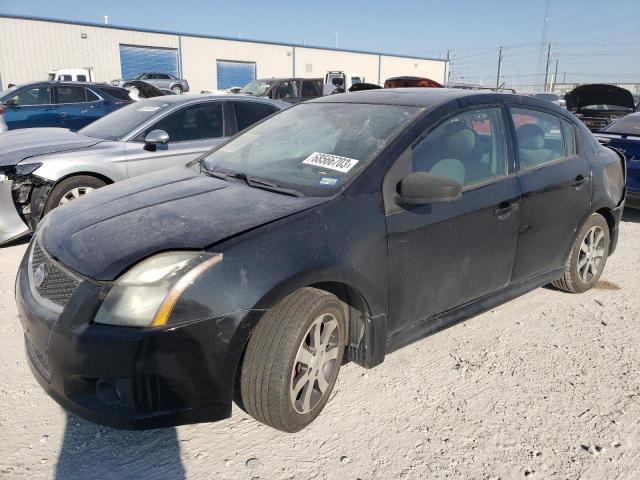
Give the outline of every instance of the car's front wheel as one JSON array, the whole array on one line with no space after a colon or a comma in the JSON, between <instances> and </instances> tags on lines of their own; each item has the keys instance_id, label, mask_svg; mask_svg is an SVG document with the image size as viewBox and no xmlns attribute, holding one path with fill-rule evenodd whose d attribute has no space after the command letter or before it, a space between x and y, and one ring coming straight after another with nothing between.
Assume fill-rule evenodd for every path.
<instances>
[{"instance_id":1,"label":"car's front wheel","mask_svg":"<svg viewBox=\"0 0 640 480\"><path fill-rule=\"evenodd\" d=\"M183 90L181 86L182 85L176 84L172 86L171 86L170 90L176 94L181 94Z\"/></svg>"},{"instance_id":2,"label":"car's front wheel","mask_svg":"<svg viewBox=\"0 0 640 480\"><path fill-rule=\"evenodd\" d=\"M336 381L343 357L347 334L345 309L341 301L330 293L313 288L303 288L291 294L266 314L253 331L244 358L241 375L241 396L243 405L247 412L259 421L277 429L287 432L296 432L308 425L318 416L328 400Z\"/></svg>"},{"instance_id":3,"label":"car's front wheel","mask_svg":"<svg viewBox=\"0 0 640 480\"><path fill-rule=\"evenodd\" d=\"M51 192L45 204L44 213L45 214L57 207L81 198L97 189L107 185L104 181L92 176L82 175L78 175L66 179L58 183Z\"/></svg>"},{"instance_id":4,"label":"car's front wheel","mask_svg":"<svg viewBox=\"0 0 640 480\"><path fill-rule=\"evenodd\" d=\"M564 272L562 277L551 284L556 287L571 293L582 293L593 287L599 279L604 269L608 257L610 237L609 229L606 219L598 213L594 213L582 226L577 235L566 263Z\"/></svg>"}]
</instances>

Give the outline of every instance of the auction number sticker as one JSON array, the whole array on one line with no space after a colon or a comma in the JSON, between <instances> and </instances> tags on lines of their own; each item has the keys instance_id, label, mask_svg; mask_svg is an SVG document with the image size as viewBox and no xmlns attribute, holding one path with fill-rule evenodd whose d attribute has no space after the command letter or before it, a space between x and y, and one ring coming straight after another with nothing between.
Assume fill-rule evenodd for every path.
<instances>
[{"instance_id":1,"label":"auction number sticker","mask_svg":"<svg viewBox=\"0 0 640 480\"><path fill-rule=\"evenodd\" d=\"M316 152L314 152L305 159L302 163L305 164L329 169L345 173L352 169L359 161L358 160L336 155Z\"/></svg>"},{"instance_id":2,"label":"auction number sticker","mask_svg":"<svg viewBox=\"0 0 640 480\"><path fill-rule=\"evenodd\" d=\"M160 107L156 106L146 106L139 108L138 111L143 112L154 112L160 109Z\"/></svg>"}]
</instances>

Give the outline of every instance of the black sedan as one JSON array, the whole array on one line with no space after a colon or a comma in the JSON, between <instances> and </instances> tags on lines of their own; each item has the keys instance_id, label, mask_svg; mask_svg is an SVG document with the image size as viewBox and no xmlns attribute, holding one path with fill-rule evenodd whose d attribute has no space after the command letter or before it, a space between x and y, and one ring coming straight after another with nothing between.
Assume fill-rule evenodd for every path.
<instances>
[{"instance_id":1,"label":"black sedan","mask_svg":"<svg viewBox=\"0 0 640 480\"><path fill-rule=\"evenodd\" d=\"M298 431L316 418L328 400L342 364L352 361L368 369L381 363L390 352L456 322L546 284L577 294L594 287L616 245L624 198L624 158L600 144L572 114L544 100L514 95L443 89L367 91L326 97L293 107L245 131L191 165L121 182L51 212L41 223L22 262L17 279L17 298L29 362L39 383L59 403L81 417L118 428L142 429L229 418L235 391L238 403L257 420L284 431Z\"/></svg>"}]
</instances>

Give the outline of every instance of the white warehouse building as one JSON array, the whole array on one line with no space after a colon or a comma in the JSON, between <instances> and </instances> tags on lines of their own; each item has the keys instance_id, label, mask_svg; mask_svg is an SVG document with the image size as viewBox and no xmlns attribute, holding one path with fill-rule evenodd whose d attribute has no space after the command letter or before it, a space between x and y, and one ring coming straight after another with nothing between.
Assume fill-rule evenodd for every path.
<instances>
[{"instance_id":1,"label":"white warehouse building","mask_svg":"<svg viewBox=\"0 0 640 480\"><path fill-rule=\"evenodd\" d=\"M8 85L46 79L49 71L65 68L91 68L96 81L105 82L120 78L126 78L142 72L155 72L170 73L188 80L192 93L243 85L256 78L288 77L323 78L328 71L342 71L359 75L367 82L381 84L388 78L396 76L413 76L426 77L441 83L445 81L448 66L446 60L440 59L361 51L324 48L293 44L149 30L90 23L71 22L41 18L0 15L0 89Z\"/></svg>"}]
</instances>

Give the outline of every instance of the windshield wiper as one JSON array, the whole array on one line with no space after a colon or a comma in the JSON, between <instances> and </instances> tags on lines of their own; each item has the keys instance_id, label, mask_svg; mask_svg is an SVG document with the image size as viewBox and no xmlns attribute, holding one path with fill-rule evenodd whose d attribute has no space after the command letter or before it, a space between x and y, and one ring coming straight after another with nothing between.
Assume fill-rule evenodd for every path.
<instances>
[{"instance_id":1,"label":"windshield wiper","mask_svg":"<svg viewBox=\"0 0 640 480\"><path fill-rule=\"evenodd\" d=\"M253 187L297 197L304 197L305 195L297 190L285 188L273 183L260 179L253 177L241 172L227 174L227 177L231 177L241 179L245 181L248 186Z\"/></svg>"}]
</instances>

